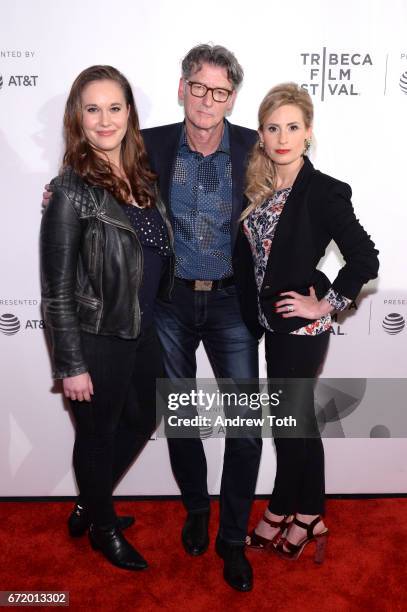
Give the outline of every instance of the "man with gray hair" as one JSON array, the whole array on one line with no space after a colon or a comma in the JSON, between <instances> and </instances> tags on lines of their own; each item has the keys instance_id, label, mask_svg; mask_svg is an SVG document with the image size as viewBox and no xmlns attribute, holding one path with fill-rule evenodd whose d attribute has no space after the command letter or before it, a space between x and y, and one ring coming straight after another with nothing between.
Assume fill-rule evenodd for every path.
<instances>
[{"instance_id":1,"label":"man with gray hair","mask_svg":"<svg viewBox=\"0 0 407 612\"><path fill-rule=\"evenodd\" d=\"M173 224L176 260L175 279L171 303L158 302L156 314L157 329L163 348L166 373L170 379L196 378L196 350L202 341L216 378L258 379L258 339L261 334L256 311L243 321L240 306L256 291L252 264L243 269L240 257L238 269L232 256L239 228L239 217L242 211L247 154L257 140L257 132L230 123L225 117L231 112L243 77L243 70L233 54L223 46L198 45L189 51L183 60L178 95L184 107L185 122L143 130L143 136L152 169L158 174L160 190ZM215 549L224 562L224 578L233 588L243 591L251 590L253 581L252 570L243 550L252 500L254 494L261 452L261 439L252 437L236 438L226 437L220 497L220 523ZM198 438L168 438L171 463L187 512L182 538L185 550L192 555L203 554L208 547L209 498L207 486L207 466L202 441Z\"/></svg>"}]
</instances>

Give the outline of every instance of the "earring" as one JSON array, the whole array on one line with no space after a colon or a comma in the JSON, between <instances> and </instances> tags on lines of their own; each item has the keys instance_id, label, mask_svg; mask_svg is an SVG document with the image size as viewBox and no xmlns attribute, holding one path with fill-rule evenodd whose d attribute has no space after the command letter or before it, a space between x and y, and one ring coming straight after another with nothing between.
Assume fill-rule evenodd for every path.
<instances>
[{"instance_id":1,"label":"earring","mask_svg":"<svg viewBox=\"0 0 407 612\"><path fill-rule=\"evenodd\" d=\"M264 142L261 140L259 140L258 144L259 148L263 150L264 148Z\"/></svg>"},{"instance_id":2,"label":"earring","mask_svg":"<svg viewBox=\"0 0 407 612\"><path fill-rule=\"evenodd\" d=\"M307 155L311 146L311 139L305 139L304 142L304 155Z\"/></svg>"}]
</instances>

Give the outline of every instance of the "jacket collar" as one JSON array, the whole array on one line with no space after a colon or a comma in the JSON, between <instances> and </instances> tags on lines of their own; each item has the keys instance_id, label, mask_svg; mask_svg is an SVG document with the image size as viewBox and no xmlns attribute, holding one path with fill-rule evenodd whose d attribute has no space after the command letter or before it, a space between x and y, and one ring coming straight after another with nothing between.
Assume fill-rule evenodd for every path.
<instances>
[{"instance_id":1,"label":"jacket collar","mask_svg":"<svg viewBox=\"0 0 407 612\"><path fill-rule=\"evenodd\" d=\"M293 184L292 190L289 197L295 196L303 192L306 188L309 182L309 179L311 175L315 170L313 165L307 156L303 157L304 162Z\"/></svg>"},{"instance_id":2,"label":"jacket collar","mask_svg":"<svg viewBox=\"0 0 407 612\"><path fill-rule=\"evenodd\" d=\"M230 124L225 120L224 123L224 127L221 140L216 150L213 154L220 152L230 155L230 147L229 128ZM188 151L192 152L188 142L186 129L184 120L181 132L180 139L178 147L178 151L185 149Z\"/></svg>"},{"instance_id":3,"label":"jacket collar","mask_svg":"<svg viewBox=\"0 0 407 612\"><path fill-rule=\"evenodd\" d=\"M98 215L105 221L128 230L135 235L135 230L131 224L128 217L122 207L112 194L107 191L100 188L93 188L94 192L98 193L101 201L100 205L98 208Z\"/></svg>"}]
</instances>

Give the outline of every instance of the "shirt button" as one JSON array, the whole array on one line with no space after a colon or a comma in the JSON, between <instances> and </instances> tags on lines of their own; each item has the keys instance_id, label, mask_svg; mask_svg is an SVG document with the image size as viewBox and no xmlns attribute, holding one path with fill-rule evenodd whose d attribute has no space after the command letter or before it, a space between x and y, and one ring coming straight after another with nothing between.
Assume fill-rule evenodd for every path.
<instances>
[{"instance_id":1,"label":"shirt button","mask_svg":"<svg viewBox=\"0 0 407 612\"><path fill-rule=\"evenodd\" d=\"M203 185L199 184L201 185L198 185L198 187L201 191L203 189Z\"/></svg>"},{"instance_id":2,"label":"shirt button","mask_svg":"<svg viewBox=\"0 0 407 612\"><path fill-rule=\"evenodd\" d=\"M199 240L203 240L203 236L201 236L200 235Z\"/></svg>"}]
</instances>

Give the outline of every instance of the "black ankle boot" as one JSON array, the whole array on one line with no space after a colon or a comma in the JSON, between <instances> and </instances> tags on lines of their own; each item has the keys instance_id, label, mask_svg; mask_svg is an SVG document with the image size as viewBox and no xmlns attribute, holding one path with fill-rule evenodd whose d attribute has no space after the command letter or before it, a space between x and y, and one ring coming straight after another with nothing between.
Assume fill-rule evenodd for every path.
<instances>
[{"instance_id":1,"label":"black ankle boot","mask_svg":"<svg viewBox=\"0 0 407 612\"><path fill-rule=\"evenodd\" d=\"M139 570L147 568L148 564L145 560L129 542L125 538L120 530L115 526L98 527L91 525L89 529L89 537L91 545L94 550L100 550L109 561L114 565L120 568L128 570Z\"/></svg>"},{"instance_id":2,"label":"black ankle boot","mask_svg":"<svg viewBox=\"0 0 407 612\"><path fill-rule=\"evenodd\" d=\"M223 573L225 581L233 588L240 591L250 591L253 586L253 574L251 566L245 555L245 545L234 544L224 541L218 534L215 547L217 553L224 561L224 571Z\"/></svg>"},{"instance_id":3,"label":"black ankle boot","mask_svg":"<svg viewBox=\"0 0 407 612\"><path fill-rule=\"evenodd\" d=\"M68 531L71 537L80 537L85 534L90 525L90 521L89 514L86 507L79 505L81 504L76 503L67 521ZM135 520L133 516L117 516L117 526L122 530L126 529L134 524Z\"/></svg>"},{"instance_id":4,"label":"black ankle boot","mask_svg":"<svg viewBox=\"0 0 407 612\"><path fill-rule=\"evenodd\" d=\"M207 550L209 543L208 527L209 523L209 511L194 513L188 513L182 531L182 541L184 548L189 555L196 556L201 555Z\"/></svg>"}]
</instances>

